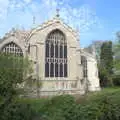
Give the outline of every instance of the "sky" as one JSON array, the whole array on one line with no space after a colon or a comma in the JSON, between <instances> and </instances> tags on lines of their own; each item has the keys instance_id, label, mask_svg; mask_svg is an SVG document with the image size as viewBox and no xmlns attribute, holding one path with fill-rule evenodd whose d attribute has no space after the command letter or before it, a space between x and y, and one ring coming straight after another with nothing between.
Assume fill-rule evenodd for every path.
<instances>
[{"instance_id":1,"label":"sky","mask_svg":"<svg viewBox=\"0 0 120 120\"><path fill-rule=\"evenodd\" d=\"M54 17L56 13L56 9L60 9L60 12L59 12L61 19L75 30L79 32L80 39L80 43L82 47L85 47L92 43L92 41L97 40L110 40L115 41L116 37L116 32L120 31L120 9L119 4L120 6L120 0L0 0L0 34L1 38L3 37L5 33L9 32L12 28L23 29L31 29L33 26L33 19L35 16L35 26L42 24L43 22L53 18Z\"/></svg>"}]
</instances>

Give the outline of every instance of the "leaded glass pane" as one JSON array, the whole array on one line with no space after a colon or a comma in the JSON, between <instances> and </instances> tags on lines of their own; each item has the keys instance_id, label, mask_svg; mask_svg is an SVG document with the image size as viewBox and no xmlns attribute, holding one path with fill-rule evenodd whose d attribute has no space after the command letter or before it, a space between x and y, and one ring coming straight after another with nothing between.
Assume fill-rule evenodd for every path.
<instances>
[{"instance_id":1,"label":"leaded glass pane","mask_svg":"<svg viewBox=\"0 0 120 120\"><path fill-rule=\"evenodd\" d=\"M51 57L55 56L54 55L54 46L55 45L51 44L51 50L50 54L51 52Z\"/></svg>"},{"instance_id":2,"label":"leaded glass pane","mask_svg":"<svg viewBox=\"0 0 120 120\"><path fill-rule=\"evenodd\" d=\"M50 77L54 77L54 64L52 62L50 65Z\"/></svg>"},{"instance_id":3,"label":"leaded glass pane","mask_svg":"<svg viewBox=\"0 0 120 120\"><path fill-rule=\"evenodd\" d=\"M67 46L65 44L64 49L64 58L67 58Z\"/></svg>"},{"instance_id":4,"label":"leaded glass pane","mask_svg":"<svg viewBox=\"0 0 120 120\"><path fill-rule=\"evenodd\" d=\"M58 58L58 44L56 44L55 47L55 58Z\"/></svg>"},{"instance_id":5,"label":"leaded glass pane","mask_svg":"<svg viewBox=\"0 0 120 120\"><path fill-rule=\"evenodd\" d=\"M49 77L49 63L47 63L45 64L45 68L46 72L45 70L45 76L48 77Z\"/></svg>"},{"instance_id":6,"label":"leaded glass pane","mask_svg":"<svg viewBox=\"0 0 120 120\"><path fill-rule=\"evenodd\" d=\"M58 77L58 63L55 63L55 77Z\"/></svg>"},{"instance_id":7,"label":"leaded glass pane","mask_svg":"<svg viewBox=\"0 0 120 120\"><path fill-rule=\"evenodd\" d=\"M50 44L46 43L46 57L49 57L49 45Z\"/></svg>"},{"instance_id":8,"label":"leaded glass pane","mask_svg":"<svg viewBox=\"0 0 120 120\"><path fill-rule=\"evenodd\" d=\"M60 67L60 77L63 77L63 64L61 62Z\"/></svg>"},{"instance_id":9,"label":"leaded glass pane","mask_svg":"<svg viewBox=\"0 0 120 120\"><path fill-rule=\"evenodd\" d=\"M65 62L64 67L64 77L67 77L67 64Z\"/></svg>"},{"instance_id":10,"label":"leaded glass pane","mask_svg":"<svg viewBox=\"0 0 120 120\"><path fill-rule=\"evenodd\" d=\"M64 57L63 56L63 47L64 46L60 45L60 58Z\"/></svg>"}]
</instances>

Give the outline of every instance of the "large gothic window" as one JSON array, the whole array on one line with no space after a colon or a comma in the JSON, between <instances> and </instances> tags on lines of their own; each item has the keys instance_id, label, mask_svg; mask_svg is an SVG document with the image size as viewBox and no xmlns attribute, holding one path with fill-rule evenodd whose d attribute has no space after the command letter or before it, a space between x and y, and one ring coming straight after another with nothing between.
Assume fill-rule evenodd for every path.
<instances>
[{"instance_id":1,"label":"large gothic window","mask_svg":"<svg viewBox=\"0 0 120 120\"><path fill-rule=\"evenodd\" d=\"M23 56L23 53L21 48L13 42L7 44L2 48L2 52L7 53L14 54L16 56Z\"/></svg>"},{"instance_id":2,"label":"large gothic window","mask_svg":"<svg viewBox=\"0 0 120 120\"><path fill-rule=\"evenodd\" d=\"M59 30L55 30L51 32L48 36L45 43L46 46L45 51L45 77L67 77L67 44L64 34Z\"/></svg>"}]
</instances>

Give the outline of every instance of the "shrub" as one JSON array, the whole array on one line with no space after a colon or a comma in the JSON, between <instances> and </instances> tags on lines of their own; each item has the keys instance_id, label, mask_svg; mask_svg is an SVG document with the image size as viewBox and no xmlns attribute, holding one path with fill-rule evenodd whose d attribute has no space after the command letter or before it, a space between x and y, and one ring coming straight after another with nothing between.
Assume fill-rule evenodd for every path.
<instances>
[{"instance_id":1,"label":"shrub","mask_svg":"<svg viewBox=\"0 0 120 120\"><path fill-rule=\"evenodd\" d=\"M120 86L120 75L115 75L113 78L113 82L115 86Z\"/></svg>"},{"instance_id":2,"label":"shrub","mask_svg":"<svg viewBox=\"0 0 120 120\"><path fill-rule=\"evenodd\" d=\"M108 95L110 96L106 96L106 95L102 97L97 100L90 101L89 103L83 104L77 104L72 96L60 96L54 97L50 100L47 101L44 105L39 112L42 116L43 120L80 120L78 119L83 120L119 120L120 118L120 108L119 104L117 104L111 100L111 94ZM113 96L112 99L115 99Z\"/></svg>"},{"instance_id":3,"label":"shrub","mask_svg":"<svg viewBox=\"0 0 120 120\"><path fill-rule=\"evenodd\" d=\"M40 115L41 113L43 117L47 119L45 120L60 120L58 119L63 120L65 119L65 115L68 114L69 110L69 109L73 108L70 106L73 106L75 104L75 100L73 96L67 95L62 95L60 96L56 96L49 100L44 103L45 104L41 106L43 106L39 111Z\"/></svg>"},{"instance_id":4,"label":"shrub","mask_svg":"<svg viewBox=\"0 0 120 120\"><path fill-rule=\"evenodd\" d=\"M7 105L5 105L3 109L1 107L0 111L1 115L0 117L0 120L33 120L33 118L36 114L33 110L29 104L25 104L16 102L12 102L14 103L11 103Z\"/></svg>"},{"instance_id":5,"label":"shrub","mask_svg":"<svg viewBox=\"0 0 120 120\"><path fill-rule=\"evenodd\" d=\"M27 99L22 101L21 100L8 105L4 108L4 111L0 111L1 116L0 120L120 120L120 105L119 100L120 102L120 95L119 97L120 91L117 89L115 89L110 91L99 93L94 94L94 97L92 94L88 97L89 96L85 96L87 100L85 102L81 103L77 103L74 98L73 96L67 95L56 96L50 99L43 99L31 100Z\"/></svg>"}]
</instances>

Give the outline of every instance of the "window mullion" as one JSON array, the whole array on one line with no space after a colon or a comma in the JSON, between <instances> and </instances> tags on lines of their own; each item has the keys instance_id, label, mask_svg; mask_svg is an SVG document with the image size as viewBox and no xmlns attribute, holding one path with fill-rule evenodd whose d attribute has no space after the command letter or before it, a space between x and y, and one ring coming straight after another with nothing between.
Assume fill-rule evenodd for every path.
<instances>
[{"instance_id":1,"label":"window mullion","mask_svg":"<svg viewBox=\"0 0 120 120\"><path fill-rule=\"evenodd\" d=\"M20 47L15 44L15 43L12 42L8 44L3 47L2 51L7 54L7 53L14 54L16 57L16 55L19 56L23 56L23 53Z\"/></svg>"},{"instance_id":2,"label":"window mullion","mask_svg":"<svg viewBox=\"0 0 120 120\"><path fill-rule=\"evenodd\" d=\"M66 69L67 65L67 46L65 41L65 37L64 36L60 31L56 30L57 31L53 31L49 36L47 39L48 41L49 39L49 57L48 55L49 63L49 78L50 76L53 77L65 77L67 73L67 67ZM51 65L52 63L52 67Z\"/></svg>"}]
</instances>

